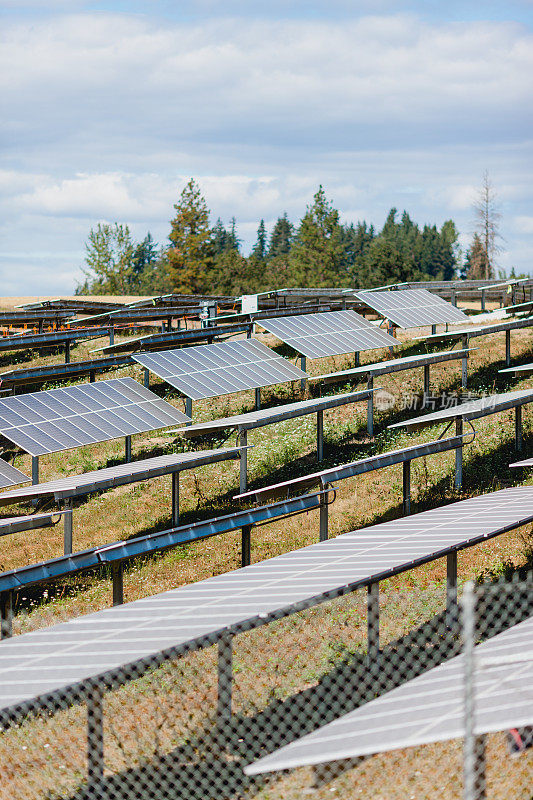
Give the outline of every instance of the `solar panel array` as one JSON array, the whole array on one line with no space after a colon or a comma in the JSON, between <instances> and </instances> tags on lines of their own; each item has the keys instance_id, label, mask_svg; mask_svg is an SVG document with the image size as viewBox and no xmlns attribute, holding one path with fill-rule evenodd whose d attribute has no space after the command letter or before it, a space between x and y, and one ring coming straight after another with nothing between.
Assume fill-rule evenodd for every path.
<instances>
[{"instance_id":1,"label":"solar panel array","mask_svg":"<svg viewBox=\"0 0 533 800\"><path fill-rule=\"evenodd\" d=\"M22 483L28 482L30 478L10 464L2 459L0 459L0 489Z\"/></svg>"},{"instance_id":2,"label":"solar panel array","mask_svg":"<svg viewBox=\"0 0 533 800\"><path fill-rule=\"evenodd\" d=\"M165 427L190 420L187 416L156 396L131 378L123 378L6 398L0 401L0 433L34 457L120 437Z\"/></svg>"},{"instance_id":3,"label":"solar panel array","mask_svg":"<svg viewBox=\"0 0 533 800\"><path fill-rule=\"evenodd\" d=\"M259 324L266 330L289 345L296 351L309 358L316 358L398 345L398 341L353 311L346 310L305 315L288 316L263 320Z\"/></svg>"},{"instance_id":4,"label":"solar panel array","mask_svg":"<svg viewBox=\"0 0 533 800\"><path fill-rule=\"evenodd\" d=\"M364 291L356 293L356 297L364 302L375 311L401 328L409 328L451 322L469 322L469 317L460 310L440 297L424 289L407 289L392 291Z\"/></svg>"},{"instance_id":5,"label":"solar panel array","mask_svg":"<svg viewBox=\"0 0 533 800\"><path fill-rule=\"evenodd\" d=\"M436 353L404 357L367 364L361 366L340 371L311 377L309 380L313 382L320 381L330 382L328 379L335 379L346 376L357 375L374 375L386 374L413 368L430 365L446 361L468 358L470 353L476 348L466 348L459 350L444 351Z\"/></svg>"},{"instance_id":6,"label":"solar panel array","mask_svg":"<svg viewBox=\"0 0 533 800\"><path fill-rule=\"evenodd\" d=\"M455 549L471 545L533 521L533 487L525 486L507 489L352 532L233 571L115 607L93 613L78 619L4 640L0 649L0 710L14 709L26 702L101 675L112 675L132 662L150 658L167 649L199 643L230 628L238 630L263 624L304 601L310 606L445 555Z\"/></svg>"},{"instance_id":7,"label":"solar panel array","mask_svg":"<svg viewBox=\"0 0 533 800\"><path fill-rule=\"evenodd\" d=\"M133 359L194 400L218 396L224 394L306 378L306 373L299 369L264 345L254 340L242 340L167 351L151 354L132 355Z\"/></svg>"},{"instance_id":8,"label":"solar panel array","mask_svg":"<svg viewBox=\"0 0 533 800\"><path fill-rule=\"evenodd\" d=\"M244 771L249 775L335 761L458 738L465 735L464 678L464 656L460 655L351 712L246 767ZM529 693L524 693L524 687L530 687L533 679L533 660L527 657L533 646L533 617L475 647L476 663L495 660L490 669L478 669L475 673L475 714L474 733L481 734L526 726L533 722L533 711Z\"/></svg>"},{"instance_id":9,"label":"solar panel array","mask_svg":"<svg viewBox=\"0 0 533 800\"><path fill-rule=\"evenodd\" d=\"M533 401L533 389L528 389L492 395L454 406L421 416L409 419L389 426L389 428L420 426L428 424L436 424L441 421L445 421L459 417L466 419L475 419L522 405Z\"/></svg>"}]
</instances>

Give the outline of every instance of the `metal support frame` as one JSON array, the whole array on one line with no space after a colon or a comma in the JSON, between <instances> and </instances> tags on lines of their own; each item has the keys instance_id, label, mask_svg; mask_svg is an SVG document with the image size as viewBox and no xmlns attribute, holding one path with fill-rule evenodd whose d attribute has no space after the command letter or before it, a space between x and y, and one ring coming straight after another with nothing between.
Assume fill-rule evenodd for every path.
<instances>
[{"instance_id":1,"label":"metal support frame","mask_svg":"<svg viewBox=\"0 0 533 800\"><path fill-rule=\"evenodd\" d=\"M328 499L327 494L325 494L320 497L319 524L319 541L327 541L329 534L329 522ZM328 482L322 482L322 489L326 492L329 488Z\"/></svg>"},{"instance_id":2,"label":"metal support frame","mask_svg":"<svg viewBox=\"0 0 533 800\"><path fill-rule=\"evenodd\" d=\"M379 581L371 584L367 587L367 650L369 661L372 664L378 661L380 652L379 645Z\"/></svg>"},{"instance_id":3,"label":"metal support frame","mask_svg":"<svg viewBox=\"0 0 533 800\"><path fill-rule=\"evenodd\" d=\"M150 372L147 368L143 368L143 384L146 389L149 389L150 383Z\"/></svg>"},{"instance_id":4,"label":"metal support frame","mask_svg":"<svg viewBox=\"0 0 533 800\"><path fill-rule=\"evenodd\" d=\"M463 390L467 390L468 372L468 359L464 357L461 361L461 386Z\"/></svg>"},{"instance_id":5,"label":"metal support frame","mask_svg":"<svg viewBox=\"0 0 533 800\"><path fill-rule=\"evenodd\" d=\"M91 370L89 374L89 381L90 383L94 383L95 381L95 371L93 370Z\"/></svg>"},{"instance_id":6,"label":"metal support frame","mask_svg":"<svg viewBox=\"0 0 533 800\"><path fill-rule=\"evenodd\" d=\"M423 405L424 409L429 403L430 387L430 365L424 365L424 378L423 401Z\"/></svg>"},{"instance_id":7,"label":"metal support frame","mask_svg":"<svg viewBox=\"0 0 533 800\"><path fill-rule=\"evenodd\" d=\"M462 489L463 475L463 447L461 446L456 448L455 465L455 489ZM463 434L463 421L462 417L457 417L455 421L456 435L461 437Z\"/></svg>"},{"instance_id":8,"label":"metal support frame","mask_svg":"<svg viewBox=\"0 0 533 800\"><path fill-rule=\"evenodd\" d=\"M126 463L130 463L132 459L132 450L131 435L127 435L125 438L125 461Z\"/></svg>"},{"instance_id":9,"label":"metal support frame","mask_svg":"<svg viewBox=\"0 0 533 800\"><path fill-rule=\"evenodd\" d=\"M241 532L241 566L244 567L250 565L251 561L251 533L252 525L247 525L242 527Z\"/></svg>"},{"instance_id":10,"label":"metal support frame","mask_svg":"<svg viewBox=\"0 0 533 800\"><path fill-rule=\"evenodd\" d=\"M463 653L464 657L464 727L463 762L463 800L486 800L486 736L474 734L476 713L475 698L475 659L474 652L476 601L473 582L469 582L465 587L462 600Z\"/></svg>"},{"instance_id":11,"label":"metal support frame","mask_svg":"<svg viewBox=\"0 0 533 800\"><path fill-rule=\"evenodd\" d=\"M453 306L457 307L457 303L456 292L453 288L451 291L451 297L450 299Z\"/></svg>"},{"instance_id":12,"label":"metal support frame","mask_svg":"<svg viewBox=\"0 0 533 800\"><path fill-rule=\"evenodd\" d=\"M403 512L407 517L411 512L411 460L407 460L403 462Z\"/></svg>"},{"instance_id":13,"label":"metal support frame","mask_svg":"<svg viewBox=\"0 0 533 800\"><path fill-rule=\"evenodd\" d=\"M217 709L217 727L222 746L227 741L232 714L232 685L233 681L232 646L233 634L224 634L220 639L218 643L218 686Z\"/></svg>"},{"instance_id":14,"label":"metal support frame","mask_svg":"<svg viewBox=\"0 0 533 800\"><path fill-rule=\"evenodd\" d=\"M485 295L485 288L481 289L481 311L485 311L486 310Z\"/></svg>"},{"instance_id":15,"label":"metal support frame","mask_svg":"<svg viewBox=\"0 0 533 800\"><path fill-rule=\"evenodd\" d=\"M317 461L319 462L323 461L324 455L324 441L323 418L323 410L317 411Z\"/></svg>"},{"instance_id":16,"label":"metal support frame","mask_svg":"<svg viewBox=\"0 0 533 800\"><path fill-rule=\"evenodd\" d=\"M66 340L68 341L65 341L65 364L69 364L71 361L71 344L70 340Z\"/></svg>"},{"instance_id":17,"label":"metal support frame","mask_svg":"<svg viewBox=\"0 0 533 800\"><path fill-rule=\"evenodd\" d=\"M101 797L100 790L104 774L104 744L103 713L103 690L98 686L91 687L91 693L86 702L87 706L87 744L88 784L89 796L94 798Z\"/></svg>"},{"instance_id":18,"label":"metal support frame","mask_svg":"<svg viewBox=\"0 0 533 800\"><path fill-rule=\"evenodd\" d=\"M172 472L172 526L176 528L179 524L179 479L180 475L179 471Z\"/></svg>"},{"instance_id":19,"label":"metal support frame","mask_svg":"<svg viewBox=\"0 0 533 800\"><path fill-rule=\"evenodd\" d=\"M367 432L369 437L373 438L374 434L373 403L373 393L367 398ZM372 375L369 375L367 379L367 389L372 391L373 387L373 382L374 380Z\"/></svg>"},{"instance_id":20,"label":"metal support frame","mask_svg":"<svg viewBox=\"0 0 533 800\"><path fill-rule=\"evenodd\" d=\"M241 494L247 491L247 449L242 449L240 455L240 469L239 490ZM237 442L237 447L247 448L247 430L241 430L238 431Z\"/></svg>"},{"instance_id":21,"label":"metal support frame","mask_svg":"<svg viewBox=\"0 0 533 800\"><path fill-rule=\"evenodd\" d=\"M73 502L72 498L69 498L64 501L63 508L66 513L63 514L63 527L64 549L64 555L70 555L73 551Z\"/></svg>"},{"instance_id":22,"label":"metal support frame","mask_svg":"<svg viewBox=\"0 0 533 800\"><path fill-rule=\"evenodd\" d=\"M358 351L357 350L354 354L354 363L355 367L359 367L360 365L360 352Z\"/></svg>"},{"instance_id":23,"label":"metal support frame","mask_svg":"<svg viewBox=\"0 0 533 800\"><path fill-rule=\"evenodd\" d=\"M192 418L192 398L186 396L185 401L185 414L190 417ZM190 426L193 422L188 422L187 421L186 426Z\"/></svg>"},{"instance_id":24,"label":"metal support frame","mask_svg":"<svg viewBox=\"0 0 533 800\"><path fill-rule=\"evenodd\" d=\"M11 638L12 634L13 616L13 591L8 591L0 593L0 639Z\"/></svg>"},{"instance_id":25,"label":"metal support frame","mask_svg":"<svg viewBox=\"0 0 533 800\"><path fill-rule=\"evenodd\" d=\"M511 358L511 342L510 337L511 331L506 329L505 334L505 363L508 368L510 366Z\"/></svg>"},{"instance_id":26,"label":"metal support frame","mask_svg":"<svg viewBox=\"0 0 533 800\"><path fill-rule=\"evenodd\" d=\"M393 337L395 337L395 327L393 323L389 320L388 323L388 334ZM390 356L393 356L393 346L391 346L388 348Z\"/></svg>"},{"instance_id":27,"label":"metal support frame","mask_svg":"<svg viewBox=\"0 0 533 800\"><path fill-rule=\"evenodd\" d=\"M300 366L301 370L305 372L306 370L306 357L302 355L300 357ZM300 384L300 388L303 394L306 390L307 386L307 379L303 378L305 379L301 379Z\"/></svg>"},{"instance_id":28,"label":"metal support frame","mask_svg":"<svg viewBox=\"0 0 533 800\"><path fill-rule=\"evenodd\" d=\"M447 554L446 561L446 624L448 629L454 631L458 620L457 613L457 550Z\"/></svg>"},{"instance_id":29,"label":"metal support frame","mask_svg":"<svg viewBox=\"0 0 533 800\"><path fill-rule=\"evenodd\" d=\"M112 325L109 329L109 346L114 345L114 328Z\"/></svg>"},{"instance_id":30,"label":"metal support frame","mask_svg":"<svg viewBox=\"0 0 533 800\"><path fill-rule=\"evenodd\" d=\"M255 410L260 410L261 408L261 392L260 387L256 387L258 388L255 388Z\"/></svg>"},{"instance_id":31,"label":"metal support frame","mask_svg":"<svg viewBox=\"0 0 533 800\"><path fill-rule=\"evenodd\" d=\"M122 605L124 601L123 586L123 562L121 561L112 565L112 598L113 606Z\"/></svg>"},{"instance_id":32,"label":"metal support frame","mask_svg":"<svg viewBox=\"0 0 533 800\"><path fill-rule=\"evenodd\" d=\"M32 456L32 485L36 485L39 484L39 456Z\"/></svg>"},{"instance_id":33,"label":"metal support frame","mask_svg":"<svg viewBox=\"0 0 533 800\"><path fill-rule=\"evenodd\" d=\"M518 452L522 451L523 446L522 437L522 406L518 404L515 408L515 448Z\"/></svg>"},{"instance_id":34,"label":"metal support frame","mask_svg":"<svg viewBox=\"0 0 533 800\"><path fill-rule=\"evenodd\" d=\"M432 324L431 327L431 334L434 335L436 334L437 330L437 326L436 324Z\"/></svg>"}]
</instances>

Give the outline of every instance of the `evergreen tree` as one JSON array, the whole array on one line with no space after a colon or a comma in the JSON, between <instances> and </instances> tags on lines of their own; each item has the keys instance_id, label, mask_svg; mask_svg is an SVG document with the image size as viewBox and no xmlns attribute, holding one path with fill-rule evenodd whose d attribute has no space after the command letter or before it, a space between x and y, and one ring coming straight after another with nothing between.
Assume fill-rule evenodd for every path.
<instances>
[{"instance_id":1,"label":"evergreen tree","mask_svg":"<svg viewBox=\"0 0 533 800\"><path fill-rule=\"evenodd\" d=\"M252 250L251 256L259 261L264 261L267 255L267 238L264 220L261 219L257 232L257 237L256 242Z\"/></svg>"},{"instance_id":2,"label":"evergreen tree","mask_svg":"<svg viewBox=\"0 0 533 800\"><path fill-rule=\"evenodd\" d=\"M223 224L221 219L219 217L216 223L212 230L212 236L213 252L215 256L225 252L228 247L228 233Z\"/></svg>"},{"instance_id":3,"label":"evergreen tree","mask_svg":"<svg viewBox=\"0 0 533 800\"><path fill-rule=\"evenodd\" d=\"M209 210L197 184L192 178L182 192L179 203L175 204L176 216L171 221L170 246L167 252L169 277L174 291L186 294L201 294L209 291L208 274L213 265L213 245L211 231L209 224Z\"/></svg>"},{"instance_id":4,"label":"evergreen tree","mask_svg":"<svg viewBox=\"0 0 533 800\"><path fill-rule=\"evenodd\" d=\"M294 236L294 227L288 219L286 211L282 216L278 218L274 226L270 237L267 256L270 261L281 256L284 257L289 254L292 244Z\"/></svg>"},{"instance_id":5,"label":"evergreen tree","mask_svg":"<svg viewBox=\"0 0 533 800\"><path fill-rule=\"evenodd\" d=\"M466 254L463 272L465 277L472 279L485 279L488 272L490 275L490 265L487 253L483 243L479 235L476 232L473 237L472 243Z\"/></svg>"}]
</instances>

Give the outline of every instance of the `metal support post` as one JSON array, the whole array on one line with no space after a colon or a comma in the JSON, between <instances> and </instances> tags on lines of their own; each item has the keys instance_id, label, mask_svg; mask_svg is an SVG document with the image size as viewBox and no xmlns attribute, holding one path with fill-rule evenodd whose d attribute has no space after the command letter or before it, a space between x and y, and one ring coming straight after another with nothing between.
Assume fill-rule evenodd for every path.
<instances>
[{"instance_id":1,"label":"metal support post","mask_svg":"<svg viewBox=\"0 0 533 800\"><path fill-rule=\"evenodd\" d=\"M367 399L367 430L369 437L373 438L374 432L373 409L373 391ZM367 388L369 391L373 390L373 376L369 375L367 379Z\"/></svg>"},{"instance_id":2,"label":"metal support post","mask_svg":"<svg viewBox=\"0 0 533 800\"><path fill-rule=\"evenodd\" d=\"M435 335L437 331L437 327L436 324L432 324L431 327L431 334L434 335Z\"/></svg>"},{"instance_id":3,"label":"metal support post","mask_svg":"<svg viewBox=\"0 0 533 800\"><path fill-rule=\"evenodd\" d=\"M113 345L114 343L114 328L112 325L109 330L109 345Z\"/></svg>"},{"instance_id":4,"label":"metal support post","mask_svg":"<svg viewBox=\"0 0 533 800\"><path fill-rule=\"evenodd\" d=\"M143 368L143 383L145 388L149 390L150 382L150 373L148 369L147 368Z\"/></svg>"},{"instance_id":5,"label":"metal support post","mask_svg":"<svg viewBox=\"0 0 533 800\"><path fill-rule=\"evenodd\" d=\"M69 498L64 501L63 511L67 512L63 515L64 545L64 555L70 555L73 551L73 500Z\"/></svg>"},{"instance_id":6,"label":"metal support post","mask_svg":"<svg viewBox=\"0 0 533 800\"><path fill-rule=\"evenodd\" d=\"M186 396L185 401L185 414L190 417L191 417L192 420L192 398ZM190 426L193 422L188 422L187 421L186 426Z\"/></svg>"},{"instance_id":7,"label":"metal support post","mask_svg":"<svg viewBox=\"0 0 533 800\"><path fill-rule=\"evenodd\" d=\"M69 364L71 360L71 351L70 353L71 347L71 343L69 339L65 343L65 364Z\"/></svg>"},{"instance_id":8,"label":"metal support post","mask_svg":"<svg viewBox=\"0 0 533 800\"><path fill-rule=\"evenodd\" d=\"M456 293L454 289L452 289L451 294L451 304L456 307L457 307L457 304Z\"/></svg>"},{"instance_id":9,"label":"metal support post","mask_svg":"<svg viewBox=\"0 0 533 800\"><path fill-rule=\"evenodd\" d=\"M35 485L39 483L39 456L32 456L32 485Z\"/></svg>"},{"instance_id":10,"label":"metal support post","mask_svg":"<svg viewBox=\"0 0 533 800\"><path fill-rule=\"evenodd\" d=\"M13 613L13 591L8 591L0 593L0 639L10 638L12 635Z\"/></svg>"},{"instance_id":11,"label":"metal support post","mask_svg":"<svg viewBox=\"0 0 533 800\"><path fill-rule=\"evenodd\" d=\"M389 320L388 323L388 334L393 337L395 336L395 328L393 323ZM387 349L389 349L389 353L392 357L393 353L393 347L391 346Z\"/></svg>"},{"instance_id":12,"label":"metal support post","mask_svg":"<svg viewBox=\"0 0 533 800\"><path fill-rule=\"evenodd\" d=\"M374 664L378 661L380 652L379 647L379 581L369 585L367 591L367 652L370 663Z\"/></svg>"},{"instance_id":13,"label":"metal support post","mask_svg":"<svg viewBox=\"0 0 533 800\"><path fill-rule=\"evenodd\" d=\"M169 333L172 329L172 317L168 317L167 322L167 331L169 331Z\"/></svg>"},{"instance_id":14,"label":"metal support post","mask_svg":"<svg viewBox=\"0 0 533 800\"><path fill-rule=\"evenodd\" d=\"M172 472L172 526L176 528L179 524L179 471Z\"/></svg>"},{"instance_id":15,"label":"metal support post","mask_svg":"<svg viewBox=\"0 0 533 800\"><path fill-rule=\"evenodd\" d=\"M411 460L407 460L403 462L403 511L404 515L409 515L411 512Z\"/></svg>"},{"instance_id":16,"label":"metal support post","mask_svg":"<svg viewBox=\"0 0 533 800\"><path fill-rule=\"evenodd\" d=\"M463 800L486 800L486 778L485 735L475 735L475 719L476 715L475 692L475 656L474 651L476 602L473 582L469 582L465 587L462 599L463 652L464 660L464 679L463 683L464 699L464 724L463 765Z\"/></svg>"},{"instance_id":17,"label":"metal support post","mask_svg":"<svg viewBox=\"0 0 533 800\"><path fill-rule=\"evenodd\" d=\"M318 462L322 461L324 457L324 444L323 421L323 410L317 411L317 458Z\"/></svg>"},{"instance_id":18,"label":"metal support post","mask_svg":"<svg viewBox=\"0 0 533 800\"><path fill-rule=\"evenodd\" d=\"M327 495L322 495L320 499L319 520L319 541L327 541L329 534L329 525L328 512ZM329 483L322 483L322 489L327 491L329 487Z\"/></svg>"},{"instance_id":19,"label":"metal support post","mask_svg":"<svg viewBox=\"0 0 533 800\"><path fill-rule=\"evenodd\" d=\"M232 713L232 680L233 676L232 663L232 634L226 634L219 640L218 647L218 687L217 710L217 726L222 745L227 741Z\"/></svg>"},{"instance_id":20,"label":"metal support post","mask_svg":"<svg viewBox=\"0 0 533 800\"><path fill-rule=\"evenodd\" d=\"M302 355L301 357L300 355L300 366L301 370L305 372L306 370L306 357ZM300 387L303 394L306 391L307 385L307 379L302 379L300 382Z\"/></svg>"},{"instance_id":21,"label":"metal support post","mask_svg":"<svg viewBox=\"0 0 533 800\"><path fill-rule=\"evenodd\" d=\"M95 371L91 370L89 374L89 381L90 383L94 383L95 381Z\"/></svg>"},{"instance_id":22,"label":"metal support post","mask_svg":"<svg viewBox=\"0 0 533 800\"><path fill-rule=\"evenodd\" d=\"M461 360L462 367L461 372L461 383L462 389L467 390L468 370L468 360L466 357Z\"/></svg>"},{"instance_id":23,"label":"metal support post","mask_svg":"<svg viewBox=\"0 0 533 800\"><path fill-rule=\"evenodd\" d=\"M360 352L358 351L357 350L354 354L354 363L355 367L359 367L360 365Z\"/></svg>"},{"instance_id":24,"label":"metal support post","mask_svg":"<svg viewBox=\"0 0 533 800\"><path fill-rule=\"evenodd\" d=\"M518 404L515 408L515 448L518 452L522 451L522 406Z\"/></svg>"},{"instance_id":25,"label":"metal support post","mask_svg":"<svg viewBox=\"0 0 533 800\"><path fill-rule=\"evenodd\" d=\"M447 554L446 575L446 625L449 630L454 631L457 623L457 550Z\"/></svg>"},{"instance_id":26,"label":"metal support post","mask_svg":"<svg viewBox=\"0 0 533 800\"><path fill-rule=\"evenodd\" d=\"M510 365L511 356L510 339L510 330L505 330L505 363L508 368Z\"/></svg>"},{"instance_id":27,"label":"metal support post","mask_svg":"<svg viewBox=\"0 0 533 800\"><path fill-rule=\"evenodd\" d=\"M123 588L123 562L119 562L112 565L112 584L113 606L122 605L124 601Z\"/></svg>"},{"instance_id":28,"label":"metal support post","mask_svg":"<svg viewBox=\"0 0 533 800\"><path fill-rule=\"evenodd\" d=\"M424 366L424 379L423 402L423 406L425 407L429 404L430 384L430 364Z\"/></svg>"},{"instance_id":29,"label":"metal support post","mask_svg":"<svg viewBox=\"0 0 533 800\"><path fill-rule=\"evenodd\" d=\"M244 567L250 565L251 561L251 525L247 525L242 527L241 532L241 536L242 540L241 545L241 566Z\"/></svg>"},{"instance_id":30,"label":"metal support post","mask_svg":"<svg viewBox=\"0 0 533 800\"><path fill-rule=\"evenodd\" d=\"M241 494L247 491L247 449L242 449L240 455L240 481L239 488ZM238 433L238 447L247 448L247 430L240 429Z\"/></svg>"},{"instance_id":31,"label":"metal support post","mask_svg":"<svg viewBox=\"0 0 533 800\"><path fill-rule=\"evenodd\" d=\"M486 310L485 297L485 289L481 289L481 311L485 311Z\"/></svg>"},{"instance_id":32,"label":"metal support post","mask_svg":"<svg viewBox=\"0 0 533 800\"><path fill-rule=\"evenodd\" d=\"M455 467L455 489L462 489L463 469L463 449L462 446L456 448ZM456 436L462 436L463 432L463 421L462 417L456 417Z\"/></svg>"},{"instance_id":33,"label":"metal support post","mask_svg":"<svg viewBox=\"0 0 533 800\"><path fill-rule=\"evenodd\" d=\"M130 463L132 459L132 450L131 435L129 435L125 437L125 461L126 463Z\"/></svg>"},{"instance_id":34,"label":"metal support post","mask_svg":"<svg viewBox=\"0 0 533 800\"><path fill-rule=\"evenodd\" d=\"M255 410L260 410L261 406L261 395L260 388L258 387L256 388L255 389Z\"/></svg>"},{"instance_id":35,"label":"metal support post","mask_svg":"<svg viewBox=\"0 0 533 800\"><path fill-rule=\"evenodd\" d=\"M87 743L88 783L89 797L96 798L102 796L99 792L104 776L104 742L103 719L103 690L95 685L87 699Z\"/></svg>"}]
</instances>

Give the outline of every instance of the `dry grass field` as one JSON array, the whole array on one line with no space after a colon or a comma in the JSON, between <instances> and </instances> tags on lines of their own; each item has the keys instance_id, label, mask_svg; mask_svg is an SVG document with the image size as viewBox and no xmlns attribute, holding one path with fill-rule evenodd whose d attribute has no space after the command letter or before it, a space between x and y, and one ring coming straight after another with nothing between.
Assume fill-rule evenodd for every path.
<instances>
[{"instance_id":1,"label":"dry grass field","mask_svg":"<svg viewBox=\"0 0 533 800\"><path fill-rule=\"evenodd\" d=\"M361 592L240 637L235 657L236 713L246 719L298 693L314 691L331 669L347 656L357 658L366 652L366 596ZM106 761L110 774L134 770L146 759L178 749L185 765L198 763L198 731L210 731L216 702L215 655L211 648L170 664L107 696ZM226 789L197 796L295 800L310 792L318 800L328 797L416 798L435 797L435 763L442 769L441 798L458 797L453 773L462 756L459 742L374 758L313 789L311 770L302 770L268 781L239 785L225 757ZM75 706L49 719L43 717L0 735L0 764L7 764L0 785L0 798L46 798L72 796L85 778L84 708ZM507 412L476 421L476 440L464 450L464 487L460 494L453 488L454 452L419 459L412 464L412 512L532 480L530 473L507 469L514 458L514 414ZM387 375L374 382L395 396L396 406L375 416L376 437L367 439L365 404L342 407L325 413L325 467L435 438L443 426L412 434L387 431L387 424L415 415L401 405L422 393L423 373L421 369ZM170 527L170 476L93 495L74 512L74 550ZM238 568L240 561L240 535L223 535L134 562L126 568L124 582L126 602ZM385 646L430 623L443 609L447 566L440 560L382 583L381 634ZM249 485L266 485L315 470L315 418L311 415L250 433ZM110 606L112 595L109 576L85 575L20 594L16 599L15 635ZM402 474L399 465L339 483L336 502L330 509L330 537L401 515ZM183 473L179 485L182 523L219 515L237 507L232 499L238 487L238 462L226 462ZM531 562L532 536L527 527L458 554L459 581L506 574ZM469 391L476 395L530 386L531 382L497 374L504 360L504 334L476 339L469 365ZM318 540L318 514L314 512L255 529L252 535L252 561L259 561ZM41 458L41 481L109 466L124 458L124 443L119 440ZM0 569L5 570L57 556L62 553L62 530L58 527L2 538ZM222 436L187 442L166 431L133 436L133 458L225 445ZM253 409L253 391L194 403L194 419L200 421ZM509 798L509 769L500 737L490 737L491 775L498 775L491 798ZM434 365L431 369L432 394L460 393L460 361ZM0 355L0 370L62 361L61 355L25 352ZM512 364L532 360L532 335L528 329L512 332ZM284 385L263 390L263 406L276 405L300 398L299 386ZM310 374L340 370L353 365L353 355L307 362ZM177 392L152 376L151 388L177 408L185 408ZM425 353L424 344L401 332L397 355ZM533 439L532 411L527 406L524 415L524 453L529 456ZM87 359L98 344L91 340L72 348L72 360ZM9 451L3 454L25 472L31 469L29 457ZM133 367L114 371L98 379L129 375L141 381L141 370ZM271 337L258 336L282 354L295 360L286 347ZM362 353L362 363L387 358L385 351ZM33 506L4 507L6 517L33 510ZM358 387L353 383L323 389L330 394ZM531 758L519 767L531 769Z\"/></svg>"}]
</instances>

